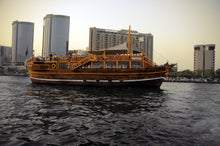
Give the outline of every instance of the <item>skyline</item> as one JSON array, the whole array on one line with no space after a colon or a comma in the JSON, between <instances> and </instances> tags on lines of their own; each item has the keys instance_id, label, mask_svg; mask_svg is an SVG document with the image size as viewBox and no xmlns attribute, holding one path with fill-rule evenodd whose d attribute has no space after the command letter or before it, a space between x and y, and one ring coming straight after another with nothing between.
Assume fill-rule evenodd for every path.
<instances>
[{"instance_id":1,"label":"skyline","mask_svg":"<svg viewBox=\"0 0 220 146\"><path fill-rule=\"evenodd\" d=\"M17 20L20 21L34 22L34 44L35 56L41 55L42 50L43 30L43 19L47 14L62 15L70 16L69 50L77 49L81 49L85 50L89 45L89 28L93 27L116 30L127 29L131 24L131 29L139 32L140 33L151 33L154 38L154 61L159 64L168 62L171 63L178 63L178 70L183 70L188 69L193 70L194 49L194 45L203 44L216 44L215 55L215 69L220 68L220 53L219 49L220 43L220 0L196 0L192 1L188 0L183 1L169 0L165 1L161 0L148 0L128 1L122 0L118 1L114 0L104 2L100 0L91 1L87 0L78 1L80 0L67 1L55 0L51 2L48 0L38 0L40 1L24 0L17 1L9 0L0 0L0 45L11 46L12 42L12 22Z\"/></svg>"}]
</instances>

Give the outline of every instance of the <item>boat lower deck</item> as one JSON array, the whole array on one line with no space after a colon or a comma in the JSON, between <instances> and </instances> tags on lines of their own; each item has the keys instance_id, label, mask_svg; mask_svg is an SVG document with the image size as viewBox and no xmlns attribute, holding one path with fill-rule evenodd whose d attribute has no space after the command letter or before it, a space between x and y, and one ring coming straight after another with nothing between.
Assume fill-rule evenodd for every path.
<instances>
[{"instance_id":1,"label":"boat lower deck","mask_svg":"<svg viewBox=\"0 0 220 146\"><path fill-rule=\"evenodd\" d=\"M141 86L156 87L160 87L165 78L163 77L152 78L144 79L125 80L82 80L64 79L50 79L42 78L30 77L31 81L34 83L51 84L58 84L75 85L83 85L100 86Z\"/></svg>"}]
</instances>

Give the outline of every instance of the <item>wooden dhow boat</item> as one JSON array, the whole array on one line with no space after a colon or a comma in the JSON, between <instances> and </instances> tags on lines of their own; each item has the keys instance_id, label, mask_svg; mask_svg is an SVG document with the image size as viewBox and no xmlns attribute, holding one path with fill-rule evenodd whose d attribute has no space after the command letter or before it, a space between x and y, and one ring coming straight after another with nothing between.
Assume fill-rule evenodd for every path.
<instances>
[{"instance_id":1,"label":"wooden dhow boat","mask_svg":"<svg viewBox=\"0 0 220 146\"><path fill-rule=\"evenodd\" d=\"M146 56L141 53L131 53L130 48L130 28L129 26L128 42L127 49L125 54L123 54L123 51L107 50L101 51L95 52L97 51L92 52L88 55L77 55L77 51L73 55L62 57L51 56L49 57L33 57L28 59L27 63L27 67L29 74L32 83L57 84L81 85L102 86L140 86L155 87L159 88L172 67L175 65L173 64L169 65L167 64L159 66Z\"/></svg>"}]
</instances>

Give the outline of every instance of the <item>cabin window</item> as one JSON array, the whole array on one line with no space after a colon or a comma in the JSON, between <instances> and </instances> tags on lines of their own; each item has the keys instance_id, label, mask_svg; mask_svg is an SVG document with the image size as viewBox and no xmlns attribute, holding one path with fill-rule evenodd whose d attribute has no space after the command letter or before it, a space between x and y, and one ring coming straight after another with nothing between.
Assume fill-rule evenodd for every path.
<instances>
[{"instance_id":1,"label":"cabin window","mask_svg":"<svg viewBox=\"0 0 220 146\"><path fill-rule=\"evenodd\" d=\"M116 69L116 62L105 62L105 68L108 69Z\"/></svg>"},{"instance_id":2,"label":"cabin window","mask_svg":"<svg viewBox=\"0 0 220 146\"><path fill-rule=\"evenodd\" d=\"M68 63L59 63L59 69L68 69Z\"/></svg>"},{"instance_id":3,"label":"cabin window","mask_svg":"<svg viewBox=\"0 0 220 146\"><path fill-rule=\"evenodd\" d=\"M129 62L121 61L119 61L118 64L118 68L121 69L128 69L129 67Z\"/></svg>"},{"instance_id":4,"label":"cabin window","mask_svg":"<svg viewBox=\"0 0 220 146\"><path fill-rule=\"evenodd\" d=\"M93 62L93 68L96 69L103 69L103 62Z\"/></svg>"},{"instance_id":5,"label":"cabin window","mask_svg":"<svg viewBox=\"0 0 220 146\"><path fill-rule=\"evenodd\" d=\"M134 61L132 62L131 63L132 69L138 69L143 68L143 62L138 62Z\"/></svg>"}]
</instances>

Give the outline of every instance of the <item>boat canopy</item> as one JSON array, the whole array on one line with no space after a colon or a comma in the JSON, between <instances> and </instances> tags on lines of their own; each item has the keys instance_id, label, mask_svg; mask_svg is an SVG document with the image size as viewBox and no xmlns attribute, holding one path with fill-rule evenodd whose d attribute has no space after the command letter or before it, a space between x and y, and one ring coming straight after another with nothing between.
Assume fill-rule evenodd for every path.
<instances>
[{"instance_id":1,"label":"boat canopy","mask_svg":"<svg viewBox=\"0 0 220 146\"><path fill-rule=\"evenodd\" d=\"M91 54L102 55L105 53L107 55L112 55L123 54L127 54L127 50L128 50L127 46L127 42L123 42L125 43L116 46L105 49L102 49L88 52ZM135 54L141 53L141 52L137 50L133 50L132 53Z\"/></svg>"}]
</instances>

